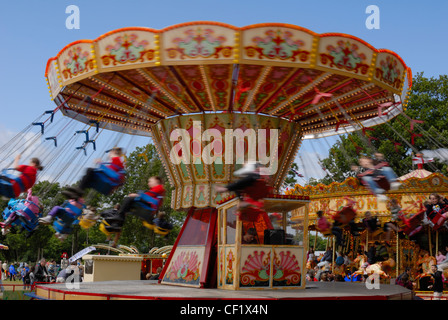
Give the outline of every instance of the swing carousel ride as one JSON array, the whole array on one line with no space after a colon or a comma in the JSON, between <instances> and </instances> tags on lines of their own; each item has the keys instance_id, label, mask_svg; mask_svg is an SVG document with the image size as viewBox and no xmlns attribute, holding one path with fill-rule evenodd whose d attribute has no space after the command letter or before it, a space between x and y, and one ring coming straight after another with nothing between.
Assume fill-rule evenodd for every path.
<instances>
[{"instance_id":1,"label":"swing carousel ride","mask_svg":"<svg viewBox=\"0 0 448 320\"><path fill-rule=\"evenodd\" d=\"M273 229L273 218L266 213L279 213L278 224L286 231L286 213L301 207L307 212L309 196L278 195L279 190L304 138L311 139L348 132L383 123L400 113L406 105L411 85L411 71L397 54L389 50L375 48L361 39L346 34L332 33L319 34L295 25L275 23L258 24L241 27L215 22L200 21L175 25L159 30L141 27L130 27L111 31L93 40L80 40L67 45L54 57L48 60L45 73L51 98L58 107L54 110L91 127L152 138L173 189L171 206L175 209L188 209L188 215L162 273L162 283L198 287L217 286L224 289L305 287L305 260L307 248L307 231L300 243L275 242L263 237L263 229ZM236 180L232 173L241 167L251 150L258 150L258 160L270 170L267 179L274 192L265 199L265 213L254 215L235 215L239 200L229 193L218 193L215 188ZM242 233L250 227L257 229L258 245L240 245ZM256 139L232 137L224 139L225 134L239 130L243 132L255 131ZM307 230L307 215L300 222L303 231ZM211 138L203 133L209 129L214 130ZM86 137L84 150L93 143ZM175 134L184 128L188 135ZM264 162L259 158L263 151L266 156Z\"/></svg>"}]
</instances>

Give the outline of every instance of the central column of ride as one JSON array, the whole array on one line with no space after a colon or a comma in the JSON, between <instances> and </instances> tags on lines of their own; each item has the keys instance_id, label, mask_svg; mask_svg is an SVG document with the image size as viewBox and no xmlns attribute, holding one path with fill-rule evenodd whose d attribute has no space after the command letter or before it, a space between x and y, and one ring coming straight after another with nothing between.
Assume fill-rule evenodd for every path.
<instances>
[{"instance_id":1,"label":"central column of ride","mask_svg":"<svg viewBox=\"0 0 448 320\"><path fill-rule=\"evenodd\" d=\"M172 207L176 209L195 207L213 207L228 195L215 192L214 185L224 185L234 180L233 172L238 169L247 161L257 161L263 165L270 184L275 190L279 189L300 146L302 134L298 124L277 118L252 114L228 113L210 113L172 117L161 121L153 127L152 136L163 163L171 184L175 187L172 195Z\"/></svg>"}]
</instances>

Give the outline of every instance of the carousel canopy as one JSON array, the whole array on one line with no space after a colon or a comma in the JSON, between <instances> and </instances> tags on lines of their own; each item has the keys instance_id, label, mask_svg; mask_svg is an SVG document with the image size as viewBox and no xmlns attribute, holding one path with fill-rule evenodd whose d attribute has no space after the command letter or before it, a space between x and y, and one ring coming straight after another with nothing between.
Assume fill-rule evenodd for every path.
<instances>
[{"instance_id":1,"label":"carousel canopy","mask_svg":"<svg viewBox=\"0 0 448 320\"><path fill-rule=\"evenodd\" d=\"M200 113L241 112L277 117L298 123L301 127L305 138L321 136L343 126L349 129L354 126L344 116L368 126L385 121L405 104L411 84L411 71L397 54L385 49L377 49L364 41L351 35L336 33L319 34L298 26L278 23L249 25L241 28L222 23L201 21L175 25L159 30L141 27L130 27L111 31L93 40L81 40L69 44L47 63L45 74L51 97L66 115L83 122L98 121L104 128L147 136L153 125L160 120L179 115ZM388 117L383 116L388 108ZM345 109L341 113L339 104Z\"/></svg>"},{"instance_id":2,"label":"carousel canopy","mask_svg":"<svg viewBox=\"0 0 448 320\"><path fill-rule=\"evenodd\" d=\"M234 179L233 172L255 153L254 138L243 137L234 144L232 136L223 140L213 136L213 143L207 144L211 137L204 137L205 132L218 132L221 136L229 132L257 132L258 156L268 160L270 183L275 189L279 189L296 155L302 140L378 124L397 114L406 102L410 86L411 72L400 57L392 51L374 48L364 41L350 35L334 33L319 34L295 25L275 23L250 25L242 28L215 22L190 22L176 25L159 30L135 27L118 29L107 33L94 40L81 40L69 44L47 62L46 75L51 96L64 114L82 122L125 133L152 136L170 182L173 187L172 207L181 208L214 206L223 198L215 191L214 184L226 184ZM172 133L187 132L180 140L172 139Z\"/></svg>"},{"instance_id":3,"label":"carousel canopy","mask_svg":"<svg viewBox=\"0 0 448 320\"><path fill-rule=\"evenodd\" d=\"M406 180L410 178L424 178L429 176L433 173L424 169L418 169L416 170L415 170L398 178L398 180Z\"/></svg>"},{"instance_id":4,"label":"carousel canopy","mask_svg":"<svg viewBox=\"0 0 448 320\"><path fill-rule=\"evenodd\" d=\"M296 195L308 196L310 200L309 211L309 219L313 221L317 220L316 211L321 210L330 217L348 203L348 199L355 202L354 208L357 213L357 220L362 219L366 211L370 211L374 216L378 216L381 219L390 219L391 214L388 206L388 202L378 201L377 197L367 188L360 183L359 179L354 177L350 177L340 183L335 181L328 185L319 184L315 186L308 185L304 186L296 184L294 188L287 191L287 195ZM400 207L403 208L405 213L412 214L419 212L421 203L428 199L430 194L437 193L446 197L448 196L448 177L440 173L430 173L430 175L424 177L416 176L409 176L405 179L401 179L401 186L396 190L390 190L385 194L391 199L396 199ZM293 212L292 220L300 220L304 218L305 211L298 209ZM427 170L415 170L418 172L425 171L427 174ZM414 170L412 173L416 174Z\"/></svg>"}]
</instances>

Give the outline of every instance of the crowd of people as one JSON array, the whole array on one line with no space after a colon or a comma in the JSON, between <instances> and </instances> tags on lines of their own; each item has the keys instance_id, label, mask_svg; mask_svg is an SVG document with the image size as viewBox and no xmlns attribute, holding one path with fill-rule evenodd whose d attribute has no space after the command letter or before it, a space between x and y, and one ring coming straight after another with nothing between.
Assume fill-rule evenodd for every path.
<instances>
[{"instance_id":1,"label":"crowd of people","mask_svg":"<svg viewBox=\"0 0 448 320\"><path fill-rule=\"evenodd\" d=\"M307 281L337 281L360 282L365 282L370 274L367 270L368 266L379 262L383 262L389 259L389 252L387 246L378 242L377 242L365 252L359 249L355 256L354 252L342 253L339 250L333 253L333 249L329 248L322 254L320 256L316 256L312 247L309 249L307 256Z\"/></svg>"},{"instance_id":2,"label":"crowd of people","mask_svg":"<svg viewBox=\"0 0 448 320\"><path fill-rule=\"evenodd\" d=\"M344 255L337 251L333 255L333 251L330 247L323 253L318 256L314 253L312 246L307 253L307 267L306 280L310 282L358 282L365 283L374 272L384 278L392 279L390 272L395 264L390 262L394 254L386 243L381 243L377 241L367 251L359 250L355 256L352 251ZM448 280L444 274L444 270L448 269L448 245L445 249L439 250L436 257L430 256L427 251L421 249L415 268L406 267L403 273L397 276L393 283L411 290L429 290L434 292L433 299L437 300L441 298L444 289L444 285ZM378 268L369 269L369 266L377 264ZM389 273L384 272L385 269Z\"/></svg>"},{"instance_id":3,"label":"crowd of people","mask_svg":"<svg viewBox=\"0 0 448 320\"><path fill-rule=\"evenodd\" d=\"M36 263L26 262L0 262L1 270L1 280L3 281L7 280L14 283L15 281L22 282L23 286L23 289L31 289L34 284L37 283L65 282L69 276L73 274L76 271L79 275L79 281L82 282L84 266L78 261L74 261L69 263L67 259L62 259L60 263L56 263L56 260L47 261L43 258Z\"/></svg>"}]
</instances>

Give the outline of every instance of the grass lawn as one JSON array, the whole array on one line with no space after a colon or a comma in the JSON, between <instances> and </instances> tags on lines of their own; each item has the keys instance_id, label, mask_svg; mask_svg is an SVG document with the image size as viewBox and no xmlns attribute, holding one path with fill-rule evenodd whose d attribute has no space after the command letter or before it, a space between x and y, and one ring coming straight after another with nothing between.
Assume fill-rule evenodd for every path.
<instances>
[{"instance_id":1,"label":"grass lawn","mask_svg":"<svg viewBox=\"0 0 448 320\"><path fill-rule=\"evenodd\" d=\"M23 284L22 280L18 281L15 281L3 280L2 283L5 291L19 290L23 290Z\"/></svg>"}]
</instances>

